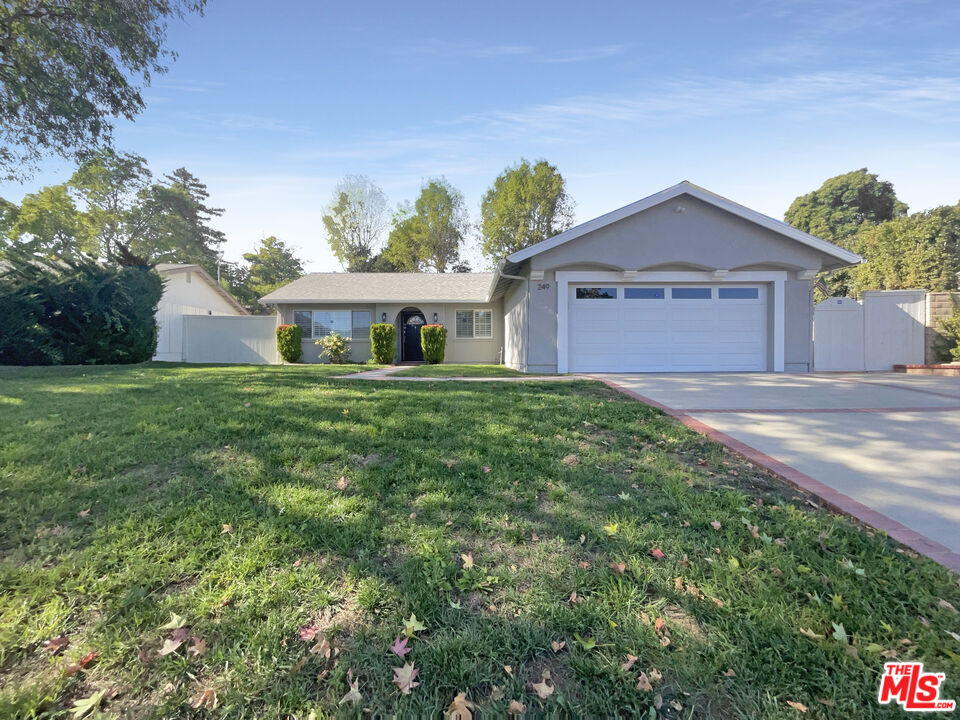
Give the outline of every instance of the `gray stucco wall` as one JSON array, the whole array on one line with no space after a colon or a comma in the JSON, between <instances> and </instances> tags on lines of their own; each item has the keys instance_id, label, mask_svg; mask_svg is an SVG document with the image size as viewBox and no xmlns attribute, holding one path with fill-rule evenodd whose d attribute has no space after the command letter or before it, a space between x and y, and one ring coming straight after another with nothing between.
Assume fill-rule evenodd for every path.
<instances>
[{"instance_id":1,"label":"gray stucco wall","mask_svg":"<svg viewBox=\"0 0 960 720\"><path fill-rule=\"evenodd\" d=\"M280 322L284 324L292 324L295 310L367 310L371 312L371 323L379 323L385 312L387 322L397 326L400 312L407 308L415 308L422 311L428 323L434 322L433 315L437 313L437 321L448 328L445 363L498 363L504 342L504 326L503 303L499 300L489 304L478 303L452 304L411 302L406 304L285 304L279 306ZM493 326L493 337L489 339L457 339L455 328L456 313L458 309L492 310ZM369 337L351 341L351 360L363 362L371 358ZM303 355L301 362L320 363L319 355L320 349L312 339L302 341ZM397 352L396 361L400 362L400 334L398 329L397 336Z\"/></svg>"},{"instance_id":2,"label":"gray stucco wall","mask_svg":"<svg viewBox=\"0 0 960 720\"><path fill-rule=\"evenodd\" d=\"M532 257L526 264L524 275L532 270L543 271L543 280L529 282L528 332L512 334L508 364L530 372L557 372L557 323L558 291L555 272L559 270L673 271L754 270L782 270L788 273L784 289L784 369L788 372L810 371L812 324L811 281L798 279L798 272L821 269L823 259L818 251L691 197L685 195ZM519 319L518 294L525 294L524 282L516 281L506 296L505 307ZM774 285L769 282L767 295L770 318L768 325L768 367L772 367ZM674 211L680 205L684 212Z\"/></svg>"}]
</instances>

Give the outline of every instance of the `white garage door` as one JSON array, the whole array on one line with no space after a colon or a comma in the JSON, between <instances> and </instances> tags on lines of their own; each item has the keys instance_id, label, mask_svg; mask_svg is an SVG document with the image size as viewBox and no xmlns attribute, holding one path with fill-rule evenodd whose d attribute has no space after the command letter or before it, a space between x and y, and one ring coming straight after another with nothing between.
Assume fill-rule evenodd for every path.
<instances>
[{"instance_id":1,"label":"white garage door","mask_svg":"<svg viewBox=\"0 0 960 720\"><path fill-rule=\"evenodd\" d=\"M569 369L573 372L687 372L710 371L766 371L766 294L764 285L593 285L579 284L569 286Z\"/></svg>"}]
</instances>

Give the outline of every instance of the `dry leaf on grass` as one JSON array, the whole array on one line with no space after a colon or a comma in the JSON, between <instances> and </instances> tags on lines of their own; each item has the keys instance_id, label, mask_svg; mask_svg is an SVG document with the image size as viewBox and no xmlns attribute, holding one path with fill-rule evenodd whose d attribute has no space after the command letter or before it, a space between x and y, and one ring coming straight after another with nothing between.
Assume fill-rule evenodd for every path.
<instances>
[{"instance_id":1,"label":"dry leaf on grass","mask_svg":"<svg viewBox=\"0 0 960 720\"><path fill-rule=\"evenodd\" d=\"M642 671L639 676L637 685L637 689L645 692L649 692L653 690L653 687L646 673Z\"/></svg>"},{"instance_id":2,"label":"dry leaf on grass","mask_svg":"<svg viewBox=\"0 0 960 720\"><path fill-rule=\"evenodd\" d=\"M712 521L710 524L713 529L716 530L720 530L722 526L720 522L718 521Z\"/></svg>"},{"instance_id":3,"label":"dry leaf on grass","mask_svg":"<svg viewBox=\"0 0 960 720\"><path fill-rule=\"evenodd\" d=\"M576 455L573 454L565 456L562 460L562 463L570 467L573 467L579 464L579 459Z\"/></svg>"},{"instance_id":4,"label":"dry leaf on grass","mask_svg":"<svg viewBox=\"0 0 960 720\"><path fill-rule=\"evenodd\" d=\"M614 570L617 574L622 575L624 574L626 567L624 562L615 563L614 562L609 563L609 567Z\"/></svg>"},{"instance_id":5,"label":"dry leaf on grass","mask_svg":"<svg viewBox=\"0 0 960 720\"><path fill-rule=\"evenodd\" d=\"M939 599L937 605L939 608L947 610L953 613L958 613L957 609L949 602L943 599Z\"/></svg>"},{"instance_id":6,"label":"dry leaf on grass","mask_svg":"<svg viewBox=\"0 0 960 720\"><path fill-rule=\"evenodd\" d=\"M511 701L508 707L508 713L511 715L520 715L524 714L526 710L526 706L522 703L516 700L511 700Z\"/></svg>"},{"instance_id":7,"label":"dry leaf on grass","mask_svg":"<svg viewBox=\"0 0 960 720\"><path fill-rule=\"evenodd\" d=\"M650 552L650 555L656 559L661 559L665 558L665 554L658 548L654 547Z\"/></svg>"},{"instance_id":8,"label":"dry leaf on grass","mask_svg":"<svg viewBox=\"0 0 960 720\"><path fill-rule=\"evenodd\" d=\"M475 705L466 699L466 694L460 691L455 697L445 713L444 717L448 720L472 720L472 714L471 709Z\"/></svg>"},{"instance_id":9,"label":"dry leaf on grass","mask_svg":"<svg viewBox=\"0 0 960 720\"><path fill-rule=\"evenodd\" d=\"M565 647L566 643L565 641L551 641L551 647L554 653L557 653Z\"/></svg>"},{"instance_id":10,"label":"dry leaf on grass","mask_svg":"<svg viewBox=\"0 0 960 720\"><path fill-rule=\"evenodd\" d=\"M352 669L349 669L347 674L349 690L338 703L342 705L348 702L355 704L363 699L358 689L359 679L353 677Z\"/></svg>"},{"instance_id":11,"label":"dry leaf on grass","mask_svg":"<svg viewBox=\"0 0 960 720\"><path fill-rule=\"evenodd\" d=\"M786 701L786 704L802 713L806 713L808 709L805 705L799 702L791 701Z\"/></svg>"},{"instance_id":12,"label":"dry leaf on grass","mask_svg":"<svg viewBox=\"0 0 960 720\"><path fill-rule=\"evenodd\" d=\"M230 524L222 524L222 529L220 534L222 535L223 534L232 533L234 527Z\"/></svg>"},{"instance_id":13,"label":"dry leaf on grass","mask_svg":"<svg viewBox=\"0 0 960 720\"><path fill-rule=\"evenodd\" d=\"M205 708L211 710L216 709L218 703L218 699L215 691L211 689L206 689L197 697L191 705L195 709Z\"/></svg>"},{"instance_id":14,"label":"dry leaf on grass","mask_svg":"<svg viewBox=\"0 0 960 720\"><path fill-rule=\"evenodd\" d=\"M631 654L627 654L627 660L622 664L621 669L623 671L629 671L632 667L638 658Z\"/></svg>"},{"instance_id":15,"label":"dry leaf on grass","mask_svg":"<svg viewBox=\"0 0 960 720\"><path fill-rule=\"evenodd\" d=\"M735 671L731 668L721 673L725 677L735 677L736 675Z\"/></svg>"},{"instance_id":16,"label":"dry leaf on grass","mask_svg":"<svg viewBox=\"0 0 960 720\"><path fill-rule=\"evenodd\" d=\"M404 664L402 668L393 668L394 672L394 677L393 681L403 694L409 695L412 689L418 686L421 683L414 681L419 671L415 668L413 662L409 662Z\"/></svg>"},{"instance_id":17,"label":"dry leaf on grass","mask_svg":"<svg viewBox=\"0 0 960 720\"><path fill-rule=\"evenodd\" d=\"M69 645L69 640L65 635L61 634L54 638L45 641L44 646L47 651L55 654L61 651Z\"/></svg>"},{"instance_id":18,"label":"dry leaf on grass","mask_svg":"<svg viewBox=\"0 0 960 720\"><path fill-rule=\"evenodd\" d=\"M205 654L206 650L206 641L198 637L194 636L192 639L192 645L188 648L187 652L189 656L199 657Z\"/></svg>"},{"instance_id":19,"label":"dry leaf on grass","mask_svg":"<svg viewBox=\"0 0 960 720\"><path fill-rule=\"evenodd\" d=\"M409 638L405 637L401 638L398 636L395 640L394 644L389 648L394 654L403 659L411 650L408 646Z\"/></svg>"},{"instance_id":20,"label":"dry leaf on grass","mask_svg":"<svg viewBox=\"0 0 960 720\"><path fill-rule=\"evenodd\" d=\"M545 700L555 691L555 687L551 684L547 684L551 677L549 671L544 670L542 674L542 680L538 683L531 683L531 687L537 694L539 698Z\"/></svg>"}]
</instances>

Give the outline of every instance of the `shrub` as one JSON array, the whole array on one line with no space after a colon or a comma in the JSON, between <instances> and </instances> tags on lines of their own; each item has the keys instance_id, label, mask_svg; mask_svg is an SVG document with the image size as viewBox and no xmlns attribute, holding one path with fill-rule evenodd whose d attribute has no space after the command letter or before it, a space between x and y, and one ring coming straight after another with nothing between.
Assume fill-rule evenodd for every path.
<instances>
[{"instance_id":1,"label":"shrub","mask_svg":"<svg viewBox=\"0 0 960 720\"><path fill-rule=\"evenodd\" d=\"M290 363L294 363L300 360L302 353L302 329L299 325L279 325L276 330L277 346L280 355L284 362Z\"/></svg>"},{"instance_id":2,"label":"shrub","mask_svg":"<svg viewBox=\"0 0 960 720\"><path fill-rule=\"evenodd\" d=\"M954 296L952 300L954 307L952 314L940 320L937 329L940 336L935 348L938 359L942 361L960 362L960 303Z\"/></svg>"},{"instance_id":3,"label":"shrub","mask_svg":"<svg viewBox=\"0 0 960 720\"><path fill-rule=\"evenodd\" d=\"M315 341L315 344L321 346L322 350L319 357L322 359L328 358L331 364L343 364L349 362L351 349L349 339L339 333L333 332Z\"/></svg>"},{"instance_id":4,"label":"shrub","mask_svg":"<svg viewBox=\"0 0 960 720\"><path fill-rule=\"evenodd\" d=\"M375 323L370 325L371 353L376 364L386 365L392 364L396 353L396 337L395 328L392 324L382 323Z\"/></svg>"},{"instance_id":5,"label":"shrub","mask_svg":"<svg viewBox=\"0 0 960 720\"><path fill-rule=\"evenodd\" d=\"M447 332L446 328L440 324L428 324L421 327L421 343L425 361L429 364L439 364L443 362L445 351L445 344Z\"/></svg>"},{"instance_id":6,"label":"shrub","mask_svg":"<svg viewBox=\"0 0 960 720\"><path fill-rule=\"evenodd\" d=\"M0 282L0 363L31 365L136 363L150 360L156 349L157 338L156 309L162 293L162 279L148 267L132 266L103 266L84 256L52 261L7 249Z\"/></svg>"}]
</instances>

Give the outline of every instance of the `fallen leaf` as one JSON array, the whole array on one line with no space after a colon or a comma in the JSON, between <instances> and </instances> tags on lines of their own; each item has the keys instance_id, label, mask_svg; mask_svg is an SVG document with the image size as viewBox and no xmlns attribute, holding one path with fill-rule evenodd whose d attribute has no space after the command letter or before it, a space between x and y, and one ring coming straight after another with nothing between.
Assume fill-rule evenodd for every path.
<instances>
[{"instance_id":1,"label":"fallen leaf","mask_svg":"<svg viewBox=\"0 0 960 720\"><path fill-rule=\"evenodd\" d=\"M394 644L390 646L390 650L396 655L402 659L412 650L408 646L409 637L404 637L402 638L398 636L395 640Z\"/></svg>"},{"instance_id":2,"label":"fallen leaf","mask_svg":"<svg viewBox=\"0 0 960 720\"><path fill-rule=\"evenodd\" d=\"M424 625L416 618L415 614L411 614L410 618L404 622L404 632L408 637L413 638L418 631L426 630L426 626Z\"/></svg>"},{"instance_id":3,"label":"fallen leaf","mask_svg":"<svg viewBox=\"0 0 960 720\"><path fill-rule=\"evenodd\" d=\"M951 603L943 599L939 599L937 605L939 608L944 609L956 614L958 611Z\"/></svg>"},{"instance_id":4,"label":"fallen leaf","mask_svg":"<svg viewBox=\"0 0 960 720\"><path fill-rule=\"evenodd\" d=\"M735 677L736 675L735 671L731 668L721 673L725 677Z\"/></svg>"},{"instance_id":5,"label":"fallen leaf","mask_svg":"<svg viewBox=\"0 0 960 720\"><path fill-rule=\"evenodd\" d=\"M628 654L626 662L621 666L621 671L629 671L632 667L638 658L632 654Z\"/></svg>"},{"instance_id":6,"label":"fallen leaf","mask_svg":"<svg viewBox=\"0 0 960 720\"><path fill-rule=\"evenodd\" d=\"M754 539L759 539L758 525L752 525L750 529L751 535Z\"/></svg>"},{"instance_id":7,"label":"fallen leaf","mask_svg":"<svg viewBox=\"0 0 960 720\"><path fill-rule=\"evenodd\" d=\"M565 641L551 641L551 647L554 653L557 653L565 647L566 643Z\"/></svg>"},{"instance_id":8,"label":"fallen leaf","mask_svg":"<svg viewBox=\"0 0 960 720\"><path fill-rule=\"evenodd\" d=\"M684 568L689 568L691 564L686 554L685 553L683 557L678 563L679 565Z\"/></svg>"},{"instance_id":9,"label":"fallen leaf","mask_svg":"<svg viewBox=\"0 0 960 720\"><path fill-rule=\"evenodd\" d=\"M304 667L308 660L308 656L305 655L300 658L291 668L288 673L291 676L295 676Z\"/></svg>"},{"instance_id":10,"label":"fallen leaf","mask_svg":"<svg viewBox=\"0 0 960 720\"><path fill-rule=\"evenodd\" d=\"M505 672L510 676L512 677L513 675L513 671L512 666L508 665L504 665L503 667Z\"/></svg>"},{"instance_id":11,"label":"fallen leaf","mask_svg":"<svg viewBox=\"0 0 960 720\"><path fill-rule=\"evenodd\" d=\"M504 695L502 689L495 684L491 686L491 690L489 696L492 701L497 702L503 699Z\"/></svg>"},{"instance_id":12,"label":"fallen leaf","mask_svg":"<svg viewBox=\"0 0 960 720\"><path fill-rule=\"evenodd\" d=\"M463 569L470 569L474 567L474 558L472 551L465 554L460 554L463 561Z\"/></svg>"},{"instance_id":13,"label":"fallen leaf","mask_svg":"<svg viewBox=\"0 0 960 720\"><path fill-rule=\"evenodd\" d=\"M187 649L188 656L192 656L199 657L205 654L206 650L206 641L198 637L194 636L192 645Z\"/></svg>"},{"instance_id":14,"label":"fallen leaf","mask_svg":"<svg viewBox=\"0 0 960 720\"><path fill-rule=\"evenodd\" d=\"M562 463L570 467L573 467L579 464L579 459L576 455L573 454L565 456L562 460Z\"/></svg>"},{"instance_id":15,"label":"fallen leaf","mask_svg":"<svg viewBox=\"0 0 960 720\"><path fill-rule=\"evenodd\" d=\"M349 486L350 482L345 476L341 476L337 481L336 486L338 490L345 490Z\"/></svg>"},{"instance_id":16,"label":"fallen leaf","mask_svg":"<svg viewBox=\"0 0 960 720\"><path fill-rule=\"evenodd\" d=\"M654 547L650 552L650 555L656 559L661 559L665 558L665 554L658 548Z\"/></svg>"},{"instance_id":17,"label":"fallen leaf","mask_svg":"<svg viewBox=\"0 0 960 720\"><path fill-rule=\"evenodd\" d=\"M684 584L682 578L678 576L674 578L674 584L676 590L682 592L684 588Z\"/></svg>"},{"instance_id":18,"label":"fallen leaf","mask_svg":"<svg viewBox=\"0 0 960 720\"><path fill-rule=\"evenodd\" d=\"M330 659L338 654L339 651L332 646L326 637L322 637L310 650L310 653L318 655L325 659Z\"/></svg>"},{"instance_id":19,"label":"fallen leaf","mask_svg":"<svg viewBox=\"0 0 960 720\"><path fill-rule=\"evenodd\" d=\"M393 681L403 694L409 695L412 689L421 684L414 680L420 670L415 668L413 663L405 663L402 668L393 668L394 672L394 677Z\"/></svg>"},{"instance_id":20,"label":"fallen leaf","mask_svg":"<svg viewBox=\"0 0 960 720\"><path fill-rule=\"evenodd\" d=\"M799 702L791 701L786 701L787 705L801 712L802 713L806 713L808 709L805 705Z\"/></svg>"},{"instance_id":21,"label":"fallen leaf","mask_svg":"<svg viewBox=\"0 0 960 720\"><path fill-rule=\"evenodd\" d=\"M454 698L447 710L444 717L448 720L472 720L472 714L471 709L475 705L466 699L465 693L460 692Z\"/></svg>"},{"instance_id":22,"label":"fallen leaf","mask_svg":"<svg viewBox=\"0 0 960 720\"><path fill-rule=\"evenodd\" d=\"M175 613L171 612L171 620L159 628L159 630L178 630L186 625L186 620Z\"/></svg>"},{"instance_id":23,"label":"fallen leaf","mask_svg":"<svg viewBox=\"0 0 960 720\"><path fill-rule=\"evenodd\" d=\"M626 566L624 562L615 563L614 562L609 563L609 567L614 570L617 574L622 575L624 574Z\"/></svg>"},{"instance_id":24,"label":"fallen leaf","mask_svg":"<svg viewBox=\"0 0 960 720\"><path fill-rule=\"evenodd\" d=\"M817 640L821 640L825 638L825 636L817 633L809 629L801 628L798 629L800 633L812 639Z\"/></svg>"},{"instance_id":25,"label":"fallen leaf","mask_svg":"<svg viewBox=\"0 0 960 720\"><path fill-rule=\"evenodd\" d=\"M608 536L612 536L616 535L619 529L619 523L614 522L607 525L603 526L604 531L606 532Z\"/></svg>"},{"instance_id":26,"label":"fallen leaf","mask_svg":"<svg viewBox=\"0 0 960 720\"><path fill-rule=\"evenodd\" d=\"M165 656L174 652L183 644L184 640L181 638L169 638L164 640L162 647L158 652L158 655Z\"/></svg>"},{"instance_id":27,"label":"fallen leaf","mask_svg":"<svg viewBox=\"0 0 960 720\"><path fill-rule=\"evenodd\" d=\"M59 652L69 645L69 640L65 635L61 634L54 638L45 641L44 646L47 651L55 654Z\"/></svg>"},{"instance_id":28,"label":"fallen leaf","mask_svg":"<svg viewBox=\"0 0 960 720\"><path fill-rule=\"evenodd\" d=\"M570 596L569 598L569 602L572 603L583 602L583 598L578 597L577 591L573 591Z\"/></svg>"},{"instance_id":29,"label":"fallen leaf","mask_svg":"<svg viewBox=\"0 0 960 720\"><path fill-rule=\"evenodd\" d=\"M101 690L89 696L89 697L74 701L72 713L76 720L85 716L92 711L99 707L107 691Z\"/></svg>"},{"instance_id":30,"label":"fallen leaf","mask_svg":"<svg viewBox=\"0 0 960 720\"><path fill-rule=\"evenodd\" d=\"M458 460L456 459L450 459L445 461L446 467L451 468L455 466L458 462Z\"/></svg>"},{"instance_id":31,"label":"fallen leaf","mask_svg":"<svg viewBox=\"0 0 960 720\"><path fill-rule=\"evenodd\" d=\"M195 709L206 708L211 710L216 709L218 702L217 694L211 689L205 689L191 705Z\"/></svg>"},{"instance_id":32,"label":"fallen leaf","mask_svg":"<svg viewBox=\"0 0 960 720\"><path fill-rule=\"evenodd\" d=\"M488 473L491 472L491 468L488 466L483 466L482 470L483 470L484 473Z\"/></svg>"},{"instance_id":33,"label":"fallen leaf","mask_svg":"<svg viewBox=\"0 0 960 720\"><path fill-rule=\"evenodd\" d=\"M686 528L690 527L690 525L689 521L685 520L681 521L680 526L682 528Z\"/></svg>"},{"instance_id":34,"label":"fallen leaf","mask_svg":"<svg viewBox=\"0 0 960 720\"><path fill-rule=\"evenodd\" d=\"M532 533L531 535L531 539L533 542L537 542L541 539L539 537L536 533Z\"/></svg>"},{"instance_id":35,"label":"fallen leaf","mask_svg":"<svg viewBox=\"0 0 960 720\"><path fill-rule=\"evenodd\" d=\"M653 687L647 676L645 672L641 671L639 676L637 685L637 689L645 692L649 692L653 690Z\"/></svg>"},{"instance_id":36,"label":"fallen leaf","mask_svg":"<svg viewBox=\"0 0 960 720\"><path fill-rule=\"evenodd\" d=\"M508 713L511 715L520 715L524 714L526 710L526 706L520 702L512 699L508 707Z\"/></svg>"},{"instance_id":37,"label":"fallen leaf","mask_svg":"<svg viewBox=\"0 0 960 720\"><path fill-rule=\"evenodd\" d=\"M585 569L589 567L590 563L586 561L579 561L578 564L581 569Z\"/></svg>"},{"instance_id":38,"label":"fallen leaf","mask_svg":"<svg viewBox=\"0 0 960 720\"><path fill-rule=\"evenodd\" d=\"M416 518L417 516L416 512L412 512L408 515L411 520Z\"/></svg>"},{"instance_id":39,"label":"fallen leaf","mask_svg":"<svg viewBox=\"0 0 960 720\"><path fill-rule=\"evenodd\" d=\"M301 641L309 642L314 640L318 631L317 627L311 623L312 624L301 626L299 629L299 636Z\"/></svg>"},{"instance_id":40,"label":"fallen leaf","mask_svg":"<svg viewBox=\"0 0 960 720\"><path fill-rule=\"evenodd\" d=\"M716 530L720 530L722 526L720 522L718 521L712 521L710 524L713 529Z\"/></svg>"},{"instance_id":41,"label":"fallen leaf","mask_svg":"<svg viewBox=\"0 0 960 720\"><path fill-rule=\"evenodd\" d=\"M579 541L582 546L584 544L586 539L585 535L581 534L579 537Z\"/></svg>"},{"instance_id":42,"label":"fallen leaf","mask_svg":"<svg viewBox=\"0 0 960 720\"><path fill-rule=\"evenodd\" d=\"M658 682L662 680L662 675L658 669L654 668L650 668L647 672L649 678L651 682Z\"/></svg>"},{"instance_id":43,"label":"fallen leaf","mask_svg":"<svg viewBox=\"0 0 960 720\"><path fill-rule=\"evenodd\" d=\"M532 689L536 692L540 699L545 700L555 691L555 687L551 685L548 685L549 673L548 671L543 671L541 682L531 684Z\"/></svg>"},{"instance_id":44,"label":"fallen leaf","mask_svg":"<svg viewBox=\"0 0 960 720\"><path fill-rule=\"evenodd\" d=\"M584 638L579 635L575 633L574 636L578 643L586 650L591 650L596 647L597 643L595 638L589 637Z\"/></svg>"},{"instance_id":45,"label":"fallen leaf","mask_svg":"<svg viewBox=\"0 0 960 720\"><path fill-rule=\"evenodd\" d=\"M78 517L82 518L86 518L89 514L90 513L90 509L86 509L78 512Z\"/></svg>"}]
</instances>

